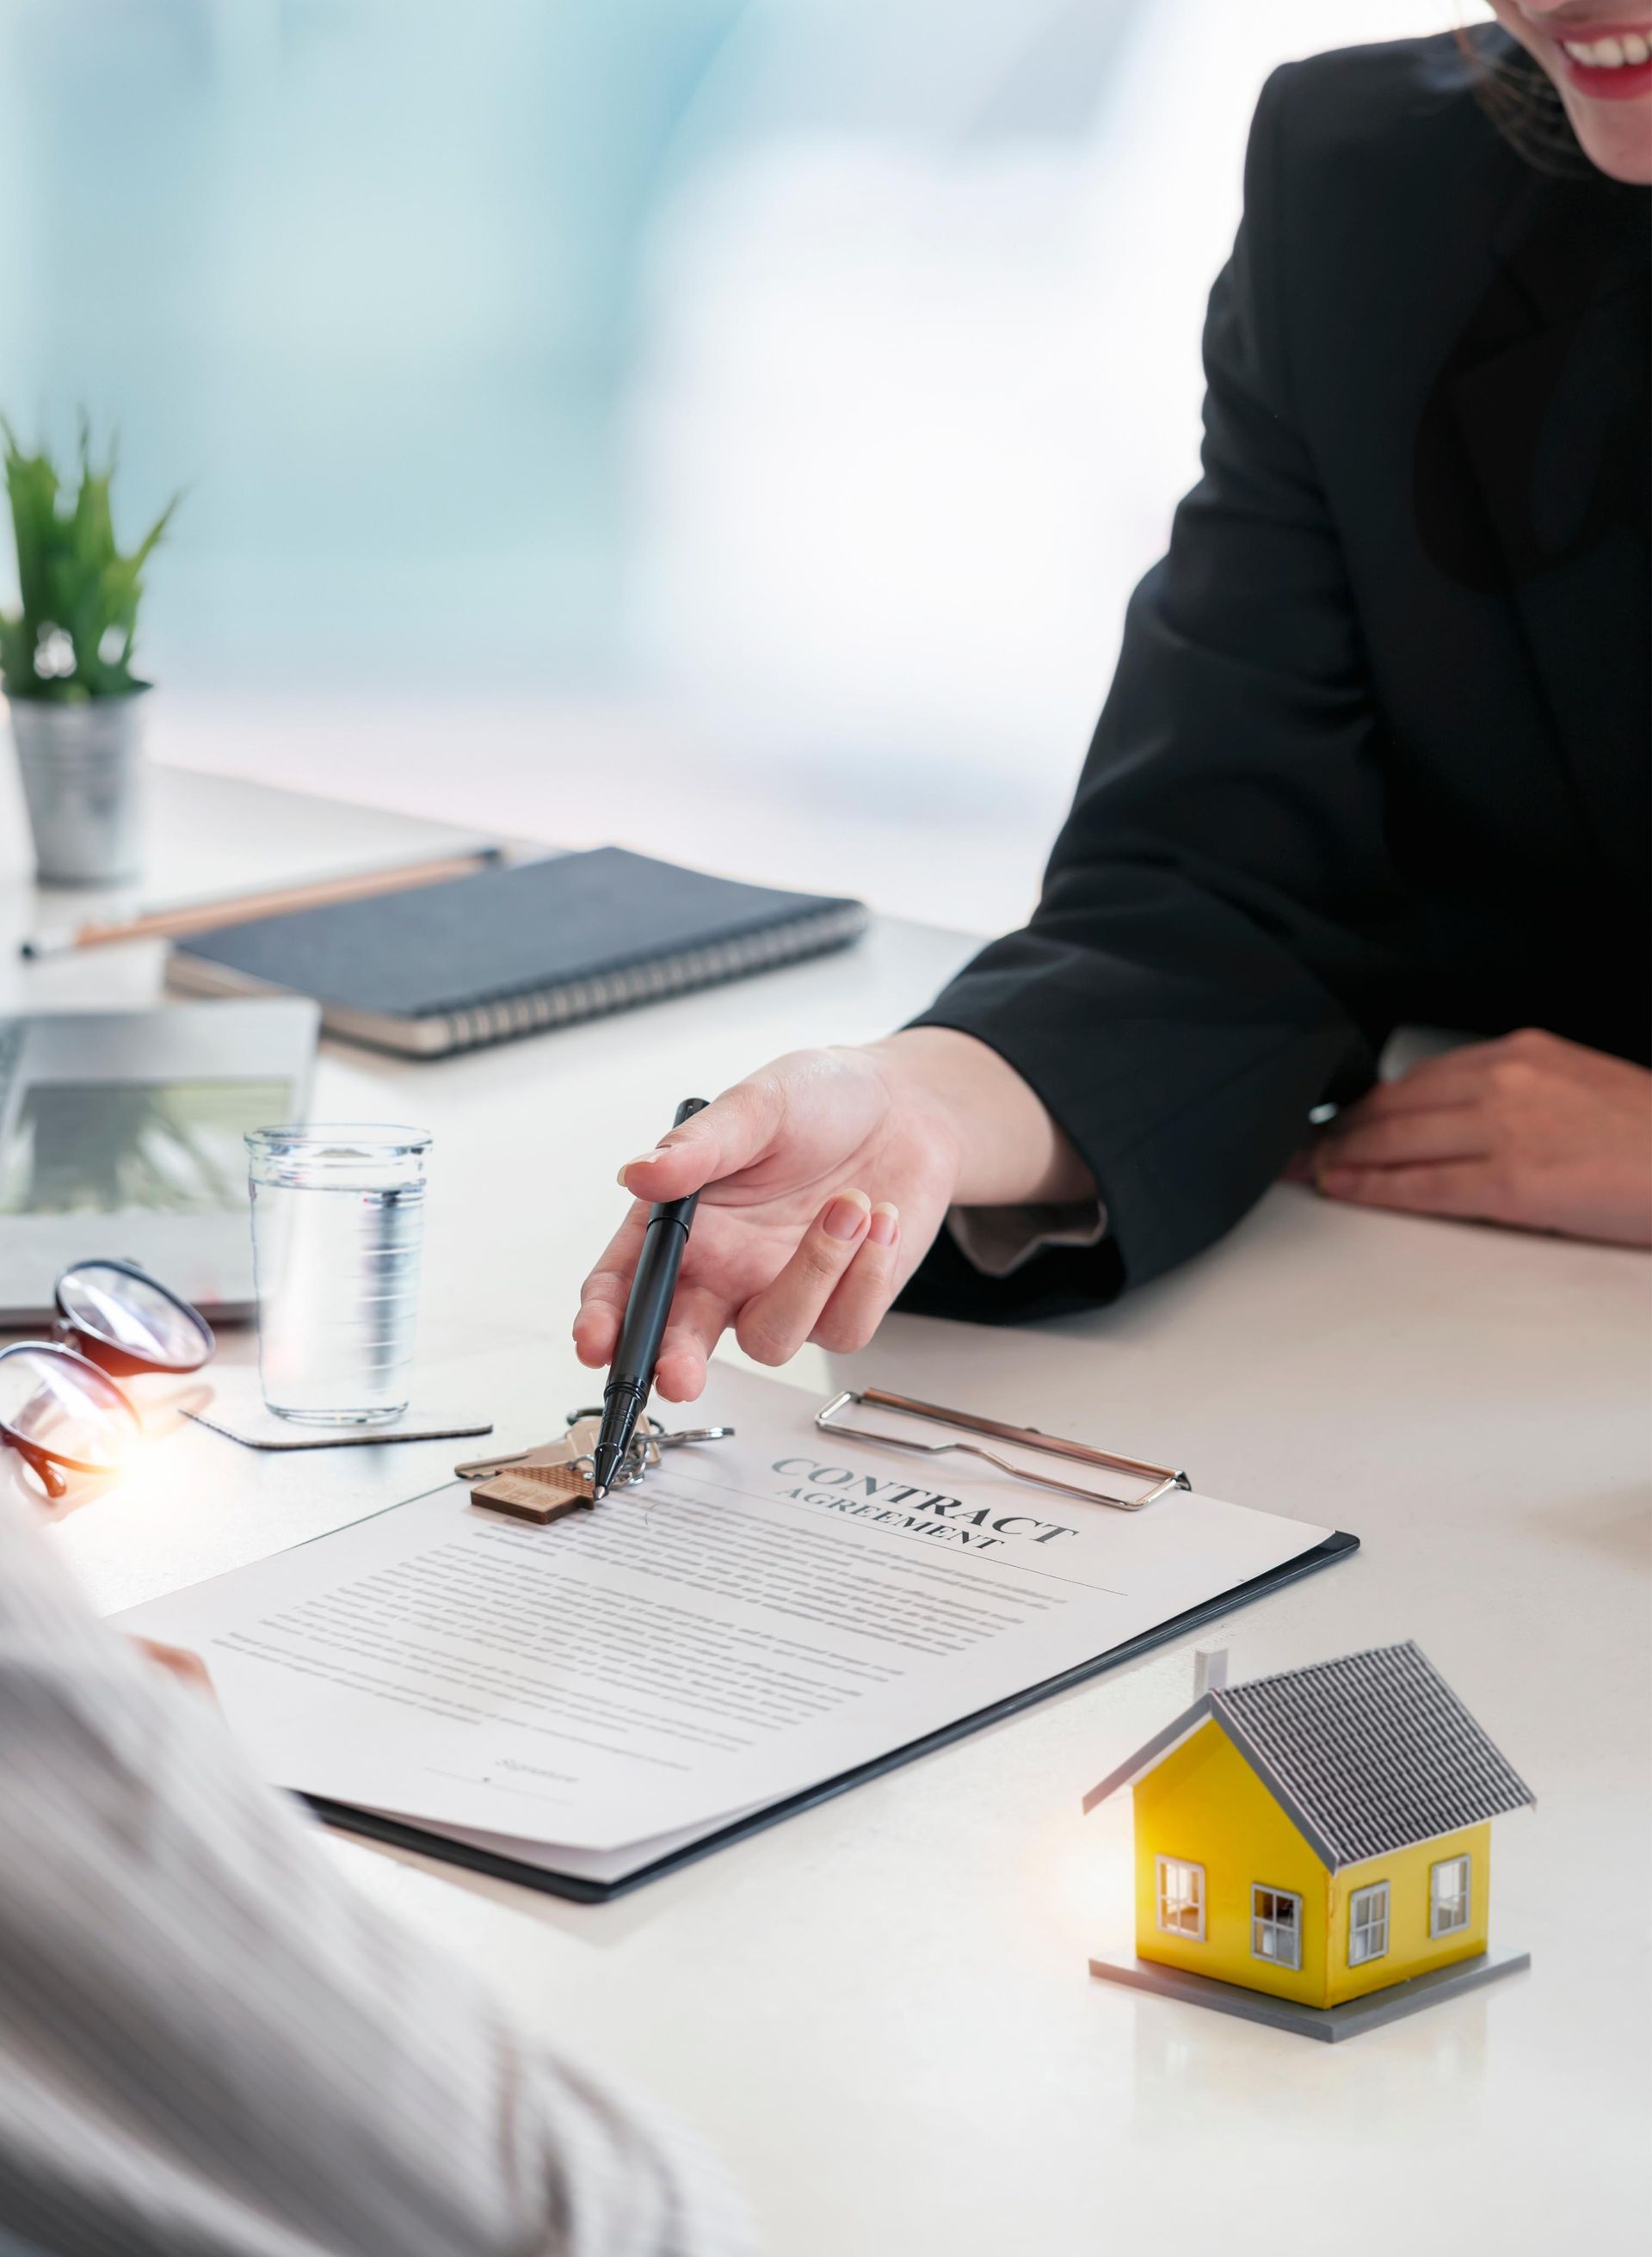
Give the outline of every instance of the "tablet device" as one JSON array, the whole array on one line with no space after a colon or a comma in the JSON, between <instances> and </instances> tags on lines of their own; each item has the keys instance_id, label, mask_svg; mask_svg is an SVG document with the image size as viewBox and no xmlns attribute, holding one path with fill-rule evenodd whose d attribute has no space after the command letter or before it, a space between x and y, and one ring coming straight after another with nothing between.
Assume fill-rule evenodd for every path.
<instances>
[{"instance_id":1,"label":"tablet device","mask_svg":"<svg viewBox=\"0 0 1652 2257\"><path fill-rule=\"evenodd\" d=\"M13 1327L50 1322L56 1277L74 1262L107 1256L137 1262L215 1320L251 1316L254 1305L244 1134L251 1128L306 1117L319 1017L315 1005L297 998L116 1012L60 1012L0 1016L0 1326Z\"/></svg>"}]
</instances>

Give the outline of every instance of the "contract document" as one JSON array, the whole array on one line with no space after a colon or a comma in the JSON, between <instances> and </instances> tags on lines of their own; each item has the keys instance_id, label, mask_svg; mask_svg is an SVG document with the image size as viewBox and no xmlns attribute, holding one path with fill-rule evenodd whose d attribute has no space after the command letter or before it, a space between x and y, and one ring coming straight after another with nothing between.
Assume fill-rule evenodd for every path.
<instances>
[{"instance_id":1,"label":"contract document","mask_svg":"<svg viewBox=\"0 0 1652 2257\"><path fill-rule=\"evenodd\" d=\"M265 1776L342 1820L483 1864L497 1861L597 1894L831 1784L844 1784L1117 1659L1197 1617L1354 1547L1326 1529L1178 1490L1133 1513L1085 1502L958 1456L936 1460L815 1429L812 1396L715 1365L707 1401L736 1438L673 1450L639 1485L543 1528L495 1516L456 1484L420 1496L287 1552L128 1611L121 1627L199 1652L229 1722Z\"/></svg>"}]
</instances>

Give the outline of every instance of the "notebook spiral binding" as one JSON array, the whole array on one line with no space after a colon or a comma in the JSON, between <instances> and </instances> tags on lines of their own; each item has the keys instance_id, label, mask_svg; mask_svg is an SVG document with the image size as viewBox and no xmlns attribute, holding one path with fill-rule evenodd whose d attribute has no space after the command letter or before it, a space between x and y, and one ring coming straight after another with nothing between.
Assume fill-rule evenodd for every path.
<instances>
[{"instance_id":1,"label":"notebook spiral binding","mask_svg":"<svg viewBox=\"0 0 1652 2257\"><path fill-rule=\"evenodd\" d=\"M844 903L758 933L714 943L667 958L651 959L559 987L457 1009L443 1016L433 1036L447 1050L481 1047L526 1034L611 1015L648 1002L702 989L832 950L855 939L866 928L867 912L859 903Z\"/></svg>"}]
</instances>

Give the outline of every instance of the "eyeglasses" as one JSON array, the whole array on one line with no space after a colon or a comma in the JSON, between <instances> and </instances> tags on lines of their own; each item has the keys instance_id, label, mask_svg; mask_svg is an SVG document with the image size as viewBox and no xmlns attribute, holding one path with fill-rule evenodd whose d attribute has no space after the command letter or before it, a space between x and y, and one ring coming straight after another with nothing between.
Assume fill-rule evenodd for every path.
<instances>
[{"instance_id":1,"label":"eyeglasses","mask_svg":"<svg viewBox=\"0 0 1652 2257\"><path fill-rule=\"evenodd\" d=\"M145 1373L184 1374L201 1369L215 1351L215 1334L201 1313L131 1262L103 1260L75 1264L56 1283L56 1340L19 1342L0 1349L0 1443L16 1450L53 1499L65 1494L65 1473L107 1475L116 1470L142 1430L138 1413L116 1379Z\"/></svg>"}]
</instances>

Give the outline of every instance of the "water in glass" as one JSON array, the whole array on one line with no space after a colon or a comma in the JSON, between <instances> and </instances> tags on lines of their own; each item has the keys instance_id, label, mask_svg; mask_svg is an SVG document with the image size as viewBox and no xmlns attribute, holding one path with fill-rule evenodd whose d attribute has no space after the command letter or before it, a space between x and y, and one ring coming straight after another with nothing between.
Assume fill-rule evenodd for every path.
<instances>
[{"instance_id":1,"label":"water in glass","mask_svg":"<svg viewBox=\"0 0 1652 2257\"><path fill-rule=\"evenodd\" d=\"M393 1419L406 1407L415 1334L428 1136L410 1128L354 1125L258 1130L248 1136L262 1387L268 1408L286 1418L321 1424L378 1424Z\"/></svg>"}]
</instances>

